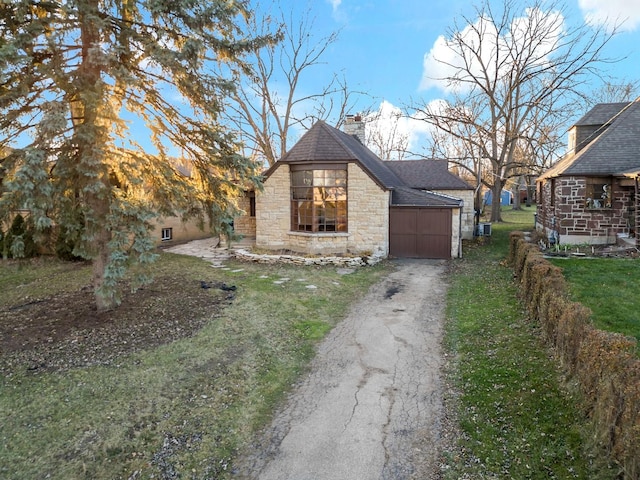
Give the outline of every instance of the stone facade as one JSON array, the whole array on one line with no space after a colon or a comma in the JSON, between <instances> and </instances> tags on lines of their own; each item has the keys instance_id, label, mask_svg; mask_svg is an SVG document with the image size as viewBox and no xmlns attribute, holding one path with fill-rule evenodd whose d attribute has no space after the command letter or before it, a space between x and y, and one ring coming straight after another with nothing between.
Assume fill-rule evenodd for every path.
<instances>
[{"instance_id":1,"label":"stone facade","mask_svg":"<svg viewBox=\"0 0 640 480\"><path fill-rule=\"evenodd\" d=\"M169 246L187 242L193 240L207 238L212 236L211 232L202 229L195 219L184 223L179 217L161 217L152 222L155 228L152 233L152 238L157 246ZM171 239L162 240L163 229L171 228Z\"/></svg>"},{"instance_id":2,"label":"stone facade","mask_svg":"<svg viewBox=\"0 0 640 480\"><path fill-rule=\"evenodd\" d=\"M462 258L462 244L461 239L462 229L463 225L461 225L461 216L463 213L461 209L457 208L452 210L452 217L451 250L451 258ZM470 233L473 235L473 232Z\"/></svg>"},{"instance_id":3,"label":"stone facade","mask_svg":"<svg viewBox=\"0 0 640 480\"><path fill-rule=\"evenodd\" d=\"M618 236L630 234L630 213L629 208L633 203L633 189L622 185L619 179L613 178L611 184L612 208L590 209L586 208L587 177L568 176L547 179L539 184L539 202L537 206L536 223L536 228L543 231L547 236L551 236L553 232L557 232L559 243L570 244L616 244Z\"/></svg>"},{"instance_id":4,"label":"stone facade","mask_svg":"<svg viewBox=\"0 0 640 480\"><path fill-rule=\"evenodd\" d=\"M234 218L234 232L238 235L240 235L244 238L255 238L256 234L256 222L255 211L253 216L252 214L251 202L255 200L254 192L245 192L247 193L238 199L238 207L245 213Z\"/></svg>"},{"instance_id":5,"label":"stone facade","mask_svg":"<svg viewBox=\"0 0 640 480\"><path fill-rule=\"evenodd\" d=\"M443 191L435 190L432 192L463 200L463 207L461 212L457 209L458 214L454 213L455 217L452 220L453 229L455 234L457 228L459 236L465 240L472 240L474 237L474 195L473 190L447 190ZM457 248L456 243L453 239L452 242L453 248ZM457 253L454 258L458 256Z\"/></svg>"},{"instance_id":6,"label":"stone facade","mask_svg":"<svg viewBox=\"0 0 640 480\"><path fill-rule=\"evenodd\" d=\"M256 193L256 247L272 250L288 250L301 253L318 255L337 254L352 254L356 255L375 254L387 255L389 239L388 233L390 193L379 187L356 163L349 163L347 176L348 192L348 232L315 233L291 231L290 196L290 173L288 164L283 164L276 168L265 182L263 191Z\"/></svg>"}]
</instances>

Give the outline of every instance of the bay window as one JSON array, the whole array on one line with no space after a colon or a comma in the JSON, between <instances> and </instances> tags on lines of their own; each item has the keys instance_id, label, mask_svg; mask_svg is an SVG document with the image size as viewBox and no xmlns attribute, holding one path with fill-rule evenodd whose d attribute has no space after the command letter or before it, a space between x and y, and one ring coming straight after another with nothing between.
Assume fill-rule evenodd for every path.
<instances>
[{"instance_id":1,"label":"bay window","mask_svg":"<svg viewBox=\"0 0 640 480\"><path fill-rule=\"evenodd\" d=\"M293 165L291 173L291 230L309 232L347 232L347 173L346 166L325 165L316 167L312 166L299 166Z\"/></svg>"}]
</instances>

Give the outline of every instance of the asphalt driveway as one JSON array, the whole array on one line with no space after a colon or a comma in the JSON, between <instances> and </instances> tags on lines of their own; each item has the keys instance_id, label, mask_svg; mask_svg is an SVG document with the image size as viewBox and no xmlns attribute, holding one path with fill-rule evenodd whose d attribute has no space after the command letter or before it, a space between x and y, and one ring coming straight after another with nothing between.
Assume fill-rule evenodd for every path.
<instances>
[{"instance_id":1,"label":"asphalt driveway","mask_svg":"<svg viewBox=\"0 0 640 480\"><path fill-rule=\"evenodd\" d=\"M308 376L296 386L270 426L239 460L236 474L238 478L268 480L426 479L434 478L439 445L442 413L441 344L446 288L444 277L447 262L424 260L398 260L396 270L371 288L368 293L332 331L321 344Z\"/></svg>"}]
</instances>

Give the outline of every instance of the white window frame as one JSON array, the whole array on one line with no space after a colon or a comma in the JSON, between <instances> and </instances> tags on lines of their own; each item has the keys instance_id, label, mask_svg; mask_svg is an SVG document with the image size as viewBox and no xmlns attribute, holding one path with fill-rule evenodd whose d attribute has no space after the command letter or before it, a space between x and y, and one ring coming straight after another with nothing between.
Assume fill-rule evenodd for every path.
<instances>
[{"instance_id":1,"label":"white window frame","mask_svg":"<svg viewBox=\"0 0 640 480\"><path fill-rule=\"evenodd\" d=\"M167 228L162 228L161 233L161 240L164 241L168 241L172 239L172 228L170 227L165 227Z\"/></svg>"}]
</instances>

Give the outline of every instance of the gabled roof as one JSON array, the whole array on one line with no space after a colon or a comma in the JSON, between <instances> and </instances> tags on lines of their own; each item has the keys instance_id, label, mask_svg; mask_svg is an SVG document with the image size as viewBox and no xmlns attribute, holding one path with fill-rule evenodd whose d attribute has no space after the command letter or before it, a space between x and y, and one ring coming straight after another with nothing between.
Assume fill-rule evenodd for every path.
<instances>
[{"instance_id":1,"label":"gabled roof","mask_svg":"<svg viewBox=\"0 0 640 480\"><path fill-rule=\"evenodd\" d=\"M577 153L570 153L555 165L540 176L541 179L562 176L598 176L621 175L627 172L640 169L640 98L635 101L624 104L604 104L598 105L578 122L594 122L602 119L604 114L615 112L612 116L600 123L610 125L581 150ZM592 125L599 125L599 123L588 123Z\"/></svg>"},{"instance_id":2,"label":"gabled roof","mask_svg":"<svg viewBox=\"0 0 640 480\"><path fill-rule=\"evenodd\" d=\"M265 172L266 179L282 164L329 163L358 163L369 176L384 189L392 191L392 205L421 206L459 207L463 202L455 198L423 191L430 187L425 187L427 174L436 174L435 183L442 185L446 184L453 185L453 181L449 176L458 178L451 174L445 175L441 168L447 169L446 160L443 164L438 161L437 170L432 171L426 163L423 167L420 161L384 162L374 153L361 143L355 135L350 135L321 121L317 121L285 155ZM416 167L421 172L413 176L408 172L411 166ZM398 168L390 168L390 163L402 163L408 165ZM469 188L466 183L459 179L463 186L459 184L456 189ZM418 183L407 181L415 176L421 179Z\"/></svg>"},{"instance_id":3,"label":"gabled roof","mask_svg":"<svg viewBox=\"0 0 640 480\"><path fill-rule=\"evenodd\" d=\"M622 110L622 109L630 104L630 102L623 102L621 103L605 103L597 104L574 124L576 126L585 126L604 125Z\"/></svg>"},{"instance_id":4,"label":"gabled roof","mask_svg":"<svg viewBox=\"0 0 640 480\"><path fill-rule=\"evenodd\" d=\"M408 187L424 190L472 190L472 187L459 177L448 170L448 161L445 159L429 159L422 160L385 161L385 163Z\"/></svg>"},{"instance_id":5,"label":"gabled roof","mask_svg":"<svg viewBox=\"0 0 640 480\"><path fill-rule=\"evenodd\" d=\"M281 163L338 162L357 162L386 190L402 184L401 180L370 150L359 141L355 136L347 134L323 121L317 121L281 159L264 174L268 177L272 169Z\"/></svg>"}]
</instances>

